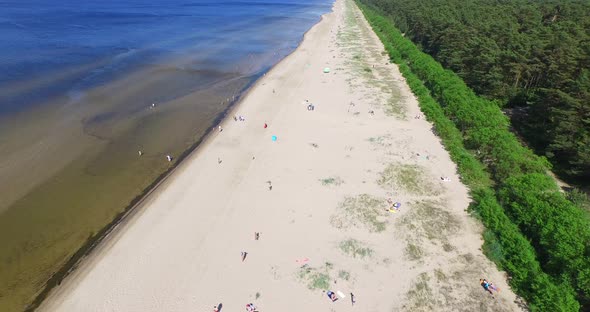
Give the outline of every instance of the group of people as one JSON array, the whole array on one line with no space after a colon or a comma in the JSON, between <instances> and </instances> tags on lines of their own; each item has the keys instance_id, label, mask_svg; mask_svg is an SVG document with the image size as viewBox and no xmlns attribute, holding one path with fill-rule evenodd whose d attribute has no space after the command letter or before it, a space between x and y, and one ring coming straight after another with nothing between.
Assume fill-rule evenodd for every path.
<instances>
[{"instance_id":1,"label":"group of people","mask_svg":"<svg viewBox=\"0 0 590 312\"><path fill-rule=\"evenodd\" d=\"M326 293L328 297L333 303L339 299L336 295L336 293L330 290ZM351 291L350 295L351 301L351 305L352 303L353 307L356 302L354 294ZM340 291L339 294L343 299L344 297L344 293L343 295Z\"/></svg>"},{"instance_id":2,"label":"group of people","mask_svg":"<svg viewBox=\"0 0 590 312\"><path fill-rule=\"evenodd\" d=\"M247 304L246 305L246 311L249 312L259 312L253 303L249 303ZM213 312L221 312L222 304L220 303L219 305L213 306Z\"/></svg>"},{"instance_id":3,"label":"group of people","mask_svg":"<svg viewBox=\"0 0 590 312\"><path fill-rule=\"evenodd\" d=\"M394 201L390 198L387 199L388 206L387 210L394 213L398 212L401 206L401 203L399 202L392 202Z\"/></svg>"}]
</instances>

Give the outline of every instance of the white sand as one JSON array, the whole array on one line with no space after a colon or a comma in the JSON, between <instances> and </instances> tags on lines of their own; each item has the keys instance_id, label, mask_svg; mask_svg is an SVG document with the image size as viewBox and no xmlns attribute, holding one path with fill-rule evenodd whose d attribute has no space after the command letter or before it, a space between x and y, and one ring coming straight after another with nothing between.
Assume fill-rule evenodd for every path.
<instances>
[{"instance_id":1,"label":"white sand","mask_svg":"<svg viewBox=\"0 0 590 312\"><path fill-rule=\"evenodd\" d=\"M244 311L246 303L253 302L263 311L482 311L506 311L519 310L503 276L481 253L481 226L465 212L469 202L467 190L459 181L455 167L426 120L414 118L419 109L396 66L388 63L380 43L350 0L337 0L332 12L309 31L300 47L263 78L235 110L235 114L246 116L246 122L235 122L231 117L222 124L224 131L216 133L146 200L141 210L118 228L47 300L41 311L211 311L213 305L223 303L223 311ZM321 289L308 289L313 274L328 275L329 290L344 292L348 297L332 303ZM338 244L348 239L355 239L366 255L354 257L342 251ZM490 279L503 290L494 299L479 286L479 277ZM345 198L359 199L361 194L380 200L363 207L345 202ZM385 212L387 197L402 203L400 213ZM302 275L297 259L309 258L310 273ZM403 181L412 174L418 182L416 189ZM371 231L369 227L383 221L384 231ZM315 111L306 111L305 98L315 104ZM357 303L352 308L349 292L355 293ZM244 263L240 258L241 250L249 253ZM364 223L362 218L376 216L372 223ZM254 232L261 232L260 241L254 241ZM440 176L450 177L451 182L441 182ZM324 67L332 68L329 74L321 73ZM407 176L396 177L404 169Z\"/></svg>"}]
</instances>

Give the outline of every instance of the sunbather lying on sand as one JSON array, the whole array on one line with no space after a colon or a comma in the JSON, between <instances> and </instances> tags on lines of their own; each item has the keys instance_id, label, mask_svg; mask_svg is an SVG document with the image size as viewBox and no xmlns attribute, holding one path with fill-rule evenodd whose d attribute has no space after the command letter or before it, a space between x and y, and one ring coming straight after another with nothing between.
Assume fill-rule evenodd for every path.
<instances>
[{"instance_id":1,"label":"sunbather lying on sand","mask_svg":"<svg viewBox=\"0 0 590 312\"><path fill-rule=\"evenodd\" d=\"M337 301L338 299L335 294L334 292L330 291L329 292L328 290L327 295L332 301L333 302Z\"/></svg>"}]
</instances>

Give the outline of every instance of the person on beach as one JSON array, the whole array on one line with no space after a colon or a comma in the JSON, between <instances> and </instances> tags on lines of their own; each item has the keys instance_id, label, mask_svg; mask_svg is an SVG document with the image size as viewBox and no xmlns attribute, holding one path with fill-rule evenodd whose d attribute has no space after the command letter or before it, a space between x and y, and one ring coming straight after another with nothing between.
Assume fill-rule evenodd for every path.
<instances>
[{"instance_id":1,"label":"person on beach","mask_svg":"<svg viewBox=\"0 0 590 312\"><path fill-rule=\"evenodd\" d=\"M221 132L223 131L223 129L219 124L218 129L218 131Z\"/></svg>"},{"instance_id":2,"label":"person on beach","mask_svg":"<svg viewBox=\"0 0 590 312\"><path fill-rule=\"evenodd\" d=\"M260 236L260 232L255 232L255 240L259 240Z\"/></svg>"},{"instance_id":3,"label":"person on beach","mask_svg":"<svg viewBox=\"0 0 590 312\"><path fill-rule=\"evenodd\" d=\"M167 155L166 158L168 162L171 162L172 160L172 156L171 155Z\"/></svg>"},{"instance_id":4,"label":"person on beach","mask_svg":"<svg viewBox=\"0 0 590 312\"><path fill-rule=\"evenodd\" d=\"M265 130L268 126L267 123L264 123L264 128Z\"/></svg>"},{"instance_id":5,"label":"person on beach","mask_svg":"<svg viewBox=\"0 0 590 312\"><path fill-rule=\"evenodd\" d=\"M350 111L352 107L355 107L355 105L352 101L349 105L347 112L351 112Z\"/></svg>"},{"instance_id":6,"label":"person on beach","mask_svg":"<svg viewBox=\"0 0 590 312\"><path fill-rule=\"evenodd\" d=\"M241 255L242 262L244 262L246 258L248 253L244 251L243 252L242 250Z\"/></svg>"},{"instance_id":7,"label":"person on beach","mask_svg":"<svg viewBox=\"0 0 590 312\"><path fill-rule=\"evenodd\" d=\"M329 291L328 290L327 295L333 303L334 302L338 300L338 298L337 298L335 293L331 291Z\"/></svg>"},{"instance_id":8,"label":"person on beach","mask_svg":"<svg viewBox=\"0 0 590 312\"><path fill-rule=\"evenodd\" d=\"M399 211L401 206L401 203L397 202L394 203L389 207L388 211L390 212L394 212L394 213Z\"/></svg>"},{"instance_id":9,"label":"person on beach","mask_svg":"<svg viewBox=\"0 0 590 312\"><path fill-rule=\"evenodd\" d=\"M351 291L350 295L351 299L351 304L353 307L356 301L353 293Z\"/></svg>"},{"instance_id":10,"label":"person on beach","mask_svg":"<svg viewBox=\"0 0 590 312\"><path fill-rule=\"evenodd\" d=\"M492 297L494 297L494 295L489 286L489 283L484 279L480 279L480 284L484 289L485 291L489 292Z\"/></svg>"},{"instance_id":11,"label":"person on beach","mask_svg":"<svg viewBox=\"0 0 590 312\"><path fill-rule=\"evenodd\" d=\"M143 153L140 149L138 152L139 156L142 156L143 154Z\"/></svg>"},{"instance_id":12,"label":"person on beach","mask_svg":"<svg viewBox=\"0 0 590 312\"><path fill-rule=\"evenodd\" d=\"M238 118L235 114L233 118L235 120L233 121L238 121Z\"/></svg>"},{"instance_id":13,"label":"person on beach","mask_svg":"<svg viewBox=\"0 0 590 312\"><path fill-rule=\"evenodd\" d=\"M217 160L219 165L220 163L221 165L222 161L218 156L218 158Z\"/></svg>"}]
</instances>

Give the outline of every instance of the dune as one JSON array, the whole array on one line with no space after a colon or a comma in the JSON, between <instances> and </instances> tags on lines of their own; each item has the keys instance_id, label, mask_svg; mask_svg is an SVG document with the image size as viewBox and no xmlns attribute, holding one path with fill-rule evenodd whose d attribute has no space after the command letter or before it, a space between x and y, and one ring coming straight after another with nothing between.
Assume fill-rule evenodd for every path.
<instances>
[{"instance_id":1,"label":"dune","mask_svg":"<svg viewBox=\"0 0 590 312\"><path fill-rule=\"evenodd\" d=\"M389 62L379 41L352 0L336 0L332 11L309 30L299 48L262 77L221 124L222 131L216 131L153 192L147 197L133 215L118 226L44 302L39 311L211 311L213 306L222 305L222 311L243 311L246 304L253 303L262 311L519 311L518 300L507 285L505 273L499 271L482 253L481 225L466 212L469 202L468 191L457 175L455 166L439 140L431 130L432 125L422 117L418 105L395 64ZM492 296L479 285L480 277L493 281L501 291ZM337 302L328 298L327 291L336 292ZM234 115L245 117L243 121L234 121Z\"/></svg>"}]
</instances>

